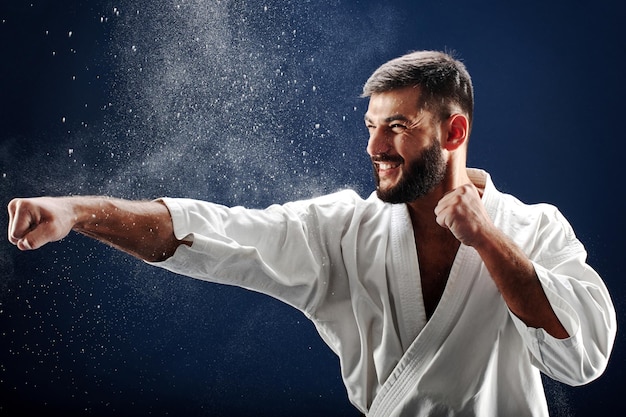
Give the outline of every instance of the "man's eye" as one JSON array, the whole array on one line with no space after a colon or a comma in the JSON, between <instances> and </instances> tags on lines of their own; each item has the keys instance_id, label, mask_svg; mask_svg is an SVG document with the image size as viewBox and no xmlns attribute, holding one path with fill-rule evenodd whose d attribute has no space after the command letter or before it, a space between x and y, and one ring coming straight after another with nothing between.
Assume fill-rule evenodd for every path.
<instances>
[{"instance_id":1,"label":"man's eye","mask_svg":"<svg viewBox=\"0 0 626 417\"><path fill-rule=\"evenodd\" d=\"M404 131L406 128L406 126L401 124L394 124L390 125L390 127L391 129L397 132L400 131Z\"/></svg>"}]
</instances>

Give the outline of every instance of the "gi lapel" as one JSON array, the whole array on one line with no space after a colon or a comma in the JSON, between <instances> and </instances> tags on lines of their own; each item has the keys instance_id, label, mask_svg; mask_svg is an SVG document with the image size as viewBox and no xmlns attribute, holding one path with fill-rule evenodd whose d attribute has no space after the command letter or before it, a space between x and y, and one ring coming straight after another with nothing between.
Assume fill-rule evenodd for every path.
<instances>
[{"instance_id":1,"label":"gi lapel","mask_svg":"<svg viewBox=\"0 0 626 417\"><path fill-rule=\"evenodd\" d=\"M388 417L393 415L393 410L415 389L429 363L453 328L469 294L469 290L477 276L481 263L480 258L472 248L461 245L451 270L447 285L438 306L430 320L421 329L391 374L373 400L368 417ZM422 295L419 286L419 267L417 263L417 254L411 228L406 228L406 219L409 215L404 206L398 205L392 217L391 234L391 242L400 242L401 250L394 251L392 262L400 280L399 289L413 296ZM419 299L422 313L408 326L413 329L422 325L423 301ZM411 312L416 315L415 304L409 303L405 314ZM411 244L406 244L410 240Z\"/></svg>"}]
</instances>

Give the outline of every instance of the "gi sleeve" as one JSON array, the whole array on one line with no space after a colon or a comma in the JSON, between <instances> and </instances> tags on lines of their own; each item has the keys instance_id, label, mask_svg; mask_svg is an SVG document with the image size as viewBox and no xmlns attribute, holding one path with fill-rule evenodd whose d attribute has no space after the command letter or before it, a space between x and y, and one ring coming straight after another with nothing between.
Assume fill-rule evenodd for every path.
<instances>
[{"instance_id":1,"label":"gi sleeve","mask_svg":"<svg viewBox=\"0 0 626 417\"><path fill-rule=\"evenodd\" d=\"M327 281L328 250L323 243L322 230L332 230L340 227L333 224L333 210L326 212L317 204L302 202L274 205L264 210L254 210L241 207L228 207L196 200L162 198L171 213L175 237L193 242L191 246L180 245L173 256L162 262L152 264L179 274L218 283L238 286L272 296L307 313L316 305L320 292ZM325 207L333 207L332 202L326 201Z\"/></svg>"},{"instance_id":2,"label":"gi sleeve","mask_svg":"<svg viewBox=\"0 0 626 417\"><path fill-rule=\"evenodd\" d=\"M569 334L569 338L561 340L553 337L542 329L529 328L511 312L510 315L530 352L533 364L544 373L554 379L573 386L586 384L600 376L606 368L616 334L616 314L608 290L599 275L586 262L587 254L582 245L576 238L570 225L556 209L542 219L530 257L545 293L555 313Z\"/></svg>"}]
</instances>

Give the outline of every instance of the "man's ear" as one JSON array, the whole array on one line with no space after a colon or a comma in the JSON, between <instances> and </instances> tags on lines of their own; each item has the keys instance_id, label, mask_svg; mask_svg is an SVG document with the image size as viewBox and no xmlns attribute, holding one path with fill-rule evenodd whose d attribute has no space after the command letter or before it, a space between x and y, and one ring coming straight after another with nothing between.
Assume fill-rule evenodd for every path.
<instances>
[{"instance_id":1,"label":"man's ear","mask_svg":"<svg viewBox=\"0 0 626 417\"><path fill-rule=\"evenodd\" d=\"M446 122L447 132L447 136L443 147L449 151L453 151L457 149L462 145L467 142L469 131L469 122L467 117L462 114L452 114Z\"/></svg>"}]
</instances>

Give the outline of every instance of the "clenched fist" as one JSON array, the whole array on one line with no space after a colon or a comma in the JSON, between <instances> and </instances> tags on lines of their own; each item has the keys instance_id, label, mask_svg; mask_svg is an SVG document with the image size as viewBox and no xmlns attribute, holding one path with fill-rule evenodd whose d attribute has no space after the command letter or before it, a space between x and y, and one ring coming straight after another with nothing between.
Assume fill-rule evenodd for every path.
<instances>
[{"instance_id":1,"label":"clenched fist","mask_svg":"<svg viewBox=\"0 0 626 417\"><path fill-rule=\"evenodd\" d=\"M72 207L67 199L44 197L28 199L14 199L8 204L9 218L8 237L10 242L16 245L21 250L29 250L39 248L48 242L57 241L67 236L74 226L77 219Z\"/></svg>"},{"instance_id":2,"label":"clenched fist","mask_svg":"<svg viewBox=\"0 0 626 417\"><path fill-rule=\"evenodd\" d=\"M475 246L481 243L482 239L487 235L487 232L492 232L494 228L493 223L487 213L477 189L474 185L470 183L457 188L446 194L439 202L435 209L436 220L439 225L450 230L457 239L466 246Z\"/></svg>"}]
</instances>

